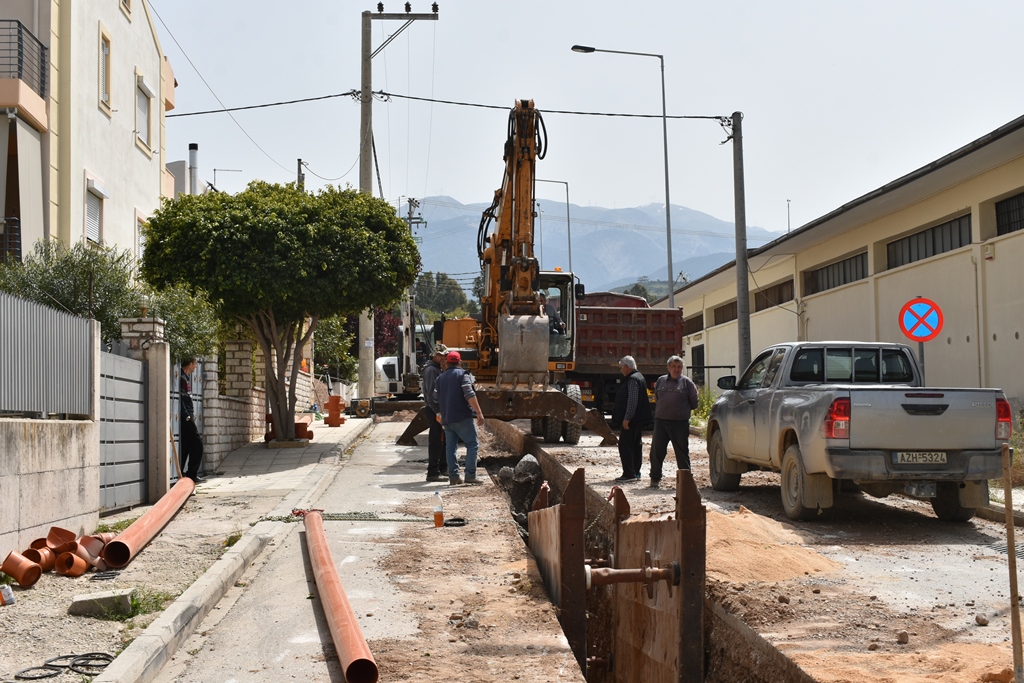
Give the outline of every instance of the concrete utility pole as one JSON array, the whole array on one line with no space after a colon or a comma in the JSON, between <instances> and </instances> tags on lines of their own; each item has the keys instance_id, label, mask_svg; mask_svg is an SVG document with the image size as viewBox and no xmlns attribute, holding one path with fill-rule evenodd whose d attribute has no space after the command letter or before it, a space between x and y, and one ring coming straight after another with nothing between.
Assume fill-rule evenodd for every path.
<instances>
[{"instance_id":1,"label":"concrete utility pole","mask_svg":"<svg viewBox=\"0 0 1024 683\"><path fill-rule=\"evenodd\" d=\"M372 58L382 50L415 20L438 20L437 3L433 4L433 14L397 13L384 13L382 1L375 16L370 10L362 12L361 37L361 88L360 92L361 112L360 135L359 188L362 193L373 195L372 110ZM358 398L369 398L373 396L374 374L374 326L369 310L362 312L359 317L358 340L359 347ZM406 22L376 50L372 50L372 37L371 22L374 18L382 20L401 20ZM407 10L411 7L406 3Z\"/></svg>"},{"instance_id":2,"label":"concrete utility pole","mask_svg":"<svg viewBox=\"0 0 1024 683\"><path fill-rule=\"evenodd\" d=\"M305 177L302 171L303 165L301 158L297 159L297 187L300 191L304 191L304 181Z\"/></svg>"},{"instance_id":3,"label":"concrete utility pole","mask_svg":"<svg viewBox=\"0 0 1024 683\"><path fill-rule=\"evenodd\" d=\"M745 205L745 196L742 139L742 112L733 112L732 117L732 131L734 166L735 234L736 244L737 323L738 337L738 359L739 373L743 372L751 360L750 320Z\"/></svg>"}]
</instances>

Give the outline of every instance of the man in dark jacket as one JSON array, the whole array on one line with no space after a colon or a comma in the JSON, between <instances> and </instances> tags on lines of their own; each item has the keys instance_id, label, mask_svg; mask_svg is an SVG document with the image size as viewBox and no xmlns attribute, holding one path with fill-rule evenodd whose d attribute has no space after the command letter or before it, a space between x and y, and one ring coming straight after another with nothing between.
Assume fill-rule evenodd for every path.
<instances>
[{"instance_id":1,"label":"man in dark jacket","mask_svg":"<svg viewBox=\"0 0 1024 683\"><path fill-rule=\"evenodd\" d=\"M442 373L448 348L440 342L435 345L431 359L426 363L422 371L422 388L425 405L424 414L429 421L428 446L428 469L426 481L431 482L441 482L447 475L447 465L445 456L443 438L443 427L437 419L440 409L434 390L438 378Z\"/></svg>"},{"instance_id":2,"label":"man in dark jacket","mask_svg":"<svg viewBox=\"0 0 1024 683\"><path fill-rule=\"evenodd\" d=\"M662 466L667 453L667 444L671 441L675 454L678 469L691 469L688 449L689 429L689 420L693 409L698 406L699 398L696 386L691 379L683 375L683 360L679 355L672 355L667 362L668 374L660 376L655 384L654 392L656 397L654 428L650 455L651 467L651 487L658 487L662 476Z\"/></svg>"},{"instance_id":3,"label":"man in dark jacket","mask_svg":"<svg viewBox=\"0 0 1024 683\"><path fill-rule=\"evenodd\" d=\"M180 441L181 445L180 460L180 465L183 476L190 478L197 484L206 481L199 474L203 453L203 443L196 423L194 407L191 397L191 375L197 365L196 359L192 357L182 359L179 383L180 420Z\"/></svg>"},{"instance_id":4,"label":"man in dark jacket","mask_svg":"<svg viewBox=\"0 0 1024 683\"><path fill-rule=\"evenodd\" d=\"M478 447L477 425L484 426L484 417L473 386L474 380L473 376L461 367L461 354L456 351L448 351L447 358L448 369L437 379L434 392L439 404L441 424L444 426L449 485L484 483L476 475ZM459 475L459 466L457 458L457 447L460 439L467 445L465 481Z\"/></svg>"},{"instance_id":5,"label":"man in dark jacket","mask_svg":"<svg viewBox=\"0 0 1024 683\"><path fill-rule=\"evenodd\" d=\"M645 378L637 369L635 359L627 354L619 362L619 368L625 379L620 385L617 391L613 413L613 422L620 421L622 426L618 445L623 474L615 481L622 483L640 480L642 463L642 430L652 419Z\"/></svg>"}]
</instances>

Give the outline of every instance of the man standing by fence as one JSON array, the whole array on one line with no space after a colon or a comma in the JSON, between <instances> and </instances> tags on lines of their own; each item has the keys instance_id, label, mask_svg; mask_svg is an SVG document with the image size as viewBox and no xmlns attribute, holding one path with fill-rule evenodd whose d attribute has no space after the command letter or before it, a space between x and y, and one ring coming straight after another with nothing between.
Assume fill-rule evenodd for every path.
<instances>
[{"instance_id":1,"label":"man standing by fence","mask_svg":"<svg viewBox=\"0 0 1024 683\"><path fill-rule=\"evenodd\" d=\"M182 359L179 383L180 421L180 435L181 443L180 464L183 475L193 480L196 484L206 482L199 474L203 453L203 442L196 424L194 406L190 395L191 391L191 382L190 378L197 365L196 359L192 357Z\"/></svg>"}]
</instances>

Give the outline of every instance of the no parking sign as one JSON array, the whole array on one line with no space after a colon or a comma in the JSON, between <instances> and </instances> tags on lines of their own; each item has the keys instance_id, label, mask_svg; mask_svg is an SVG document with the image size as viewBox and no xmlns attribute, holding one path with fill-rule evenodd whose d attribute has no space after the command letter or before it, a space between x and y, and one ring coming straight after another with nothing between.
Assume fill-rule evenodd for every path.
<instances>
[{"instance_id":1,"label":"no parking sign","mask_svg":"<svg viewBox=\"0 0 1024 683\"><path fill-rule=\"evenodd\" d=\"M944 319L941 309L934 301L921 297L917 297L906 303L901 309L898 320L901 331L912 341L924 342L932 340L939 335L943 327Z\"/></svg>"}]
</instances>

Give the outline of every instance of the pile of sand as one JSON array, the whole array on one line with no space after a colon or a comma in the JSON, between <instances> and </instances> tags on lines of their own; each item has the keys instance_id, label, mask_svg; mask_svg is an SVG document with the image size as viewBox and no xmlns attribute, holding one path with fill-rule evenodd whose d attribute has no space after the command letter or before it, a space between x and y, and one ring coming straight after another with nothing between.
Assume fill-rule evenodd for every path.
<instances>
[{"instance_id":1,"label":"pile of sand","mask_svg":"<svg viewBox=\"0 0 1024 683\"><path fill-rule=\"evenodd\" d=\"M829 572L839 569L841 565L802 545L802 539L789 526L772 519L756 514L741 506L737 512L727 515L710 510L707 515L707 575L712 578L733 582L759 581L772 582L781 581L809 574Z\"/></svg>"}]
</instances>

